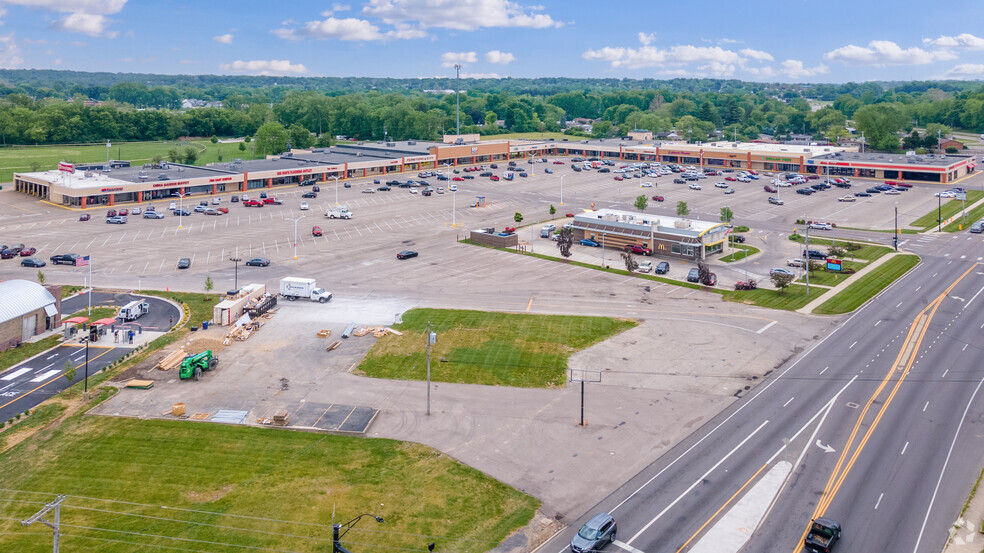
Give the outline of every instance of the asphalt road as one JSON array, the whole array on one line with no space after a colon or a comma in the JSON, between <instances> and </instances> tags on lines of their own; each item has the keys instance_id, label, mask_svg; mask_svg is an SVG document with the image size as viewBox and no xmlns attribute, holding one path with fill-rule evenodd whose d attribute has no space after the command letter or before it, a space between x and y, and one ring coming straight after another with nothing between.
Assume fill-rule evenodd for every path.
<instances>
[{"instance_id":1,"label":"asphalt road","mask_svg":"<svg viewBox=\"0 0 984 553\"><path fill-rule=\"evenodd\" d=\"M543 551L562 551L579 526L597 511L612 511L619 523L619 541L642 552L685 551L694 548L730 507L775 464L786 459L795 466L765 520L748 542L745 551L799 551L810 520L821 515L842 522L845 536L835 549L842 552L894 551L919 553L940 551L978 472L984 453L982 434L984 367L980 367L982 346L979 340L984 319L984 268L976 261L980 245L961 236L937 235L922 264L768 380L605 500L547 545ZM712 551L737 551L740 544L716 543Z\"/></svg>"},{"instance_id":2,"label":"asphalt road","mask_svg":"<svg viewBox=\"0 0 984 553\"><path fill-rule=\"evenodd\" d=\"M115 344L109 334L87 347L80 339L82 335L78 334L76 338L0 373L0 421L5 421L16 415L34 407L50 397L85 378L87 365L89 375L93 374L120 358L133 348ZM150 313L119 328L132 328L139 333L138 325L148 331L167 331L171 316L176 324L180 319L180 311L171 304L157 298L145 298L151 304ZM96 291L93 296L93 305L123 305L141 297L123 293ZM63 312L71 313L83 310L88 304L88 294L81 294L62 301ZM76 369L76 376L70 382L65 376L67 363Z\"/></svg>"}]
</instances>

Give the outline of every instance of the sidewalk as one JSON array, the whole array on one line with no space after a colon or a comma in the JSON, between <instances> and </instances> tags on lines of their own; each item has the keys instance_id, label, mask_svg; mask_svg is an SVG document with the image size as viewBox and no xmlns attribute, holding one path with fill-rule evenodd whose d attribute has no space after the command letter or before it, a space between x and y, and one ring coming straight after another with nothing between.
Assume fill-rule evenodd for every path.
<instances>
[{"instance_id":1,"label":"sidewalk","mask_svg":"<svg viewBox=\"0 0 984 553\"><path fill-rule=\"evenodd\" d=\"M951 529L951 536L943 550L944 553L980 553L984 536L980 536L982 521L984 517L984 493L977 492L971 500L963 516L957 519Z\"/></svg>"},{"instance_id":2,"label":"sidewalk","mask_svg":"<svg viewBox=\"0 0 984 553\"><path fill-rule=\"evenodd\" d=\"M862 276L902 252L892 252L883 256L874 262L870 262L863 268L855 273L852 278L846 280L829 289L830 293L825 293L796 311L798 312L808 314L820 305L855 282Z\"/></svg>"}]
</instances>

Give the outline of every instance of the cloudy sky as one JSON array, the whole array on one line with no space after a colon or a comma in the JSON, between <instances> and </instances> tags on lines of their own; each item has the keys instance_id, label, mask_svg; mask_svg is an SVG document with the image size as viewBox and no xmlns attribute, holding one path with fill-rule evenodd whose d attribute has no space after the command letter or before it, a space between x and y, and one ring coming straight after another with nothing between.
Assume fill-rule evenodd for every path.
<instances>
[{"instance_id":1,"label":"cloudy sky","mask_svg":"<svg viewBox=\"0 0 984 553\"><path fill-rule=\"evenodd\" d=\"M807 82L984 78L984 2L974 0L935 8L931 3L902 0L887 2L827 0L660 1L656 0L585 1L581 0L368 0L348 2L241 0L0 0L0 67L179 74L233 74L313 76L425 77L454 75L454 63L462 64L462 77L596 77L663 78L702 76L760 81Z\"/></svg>"}]
</instances>

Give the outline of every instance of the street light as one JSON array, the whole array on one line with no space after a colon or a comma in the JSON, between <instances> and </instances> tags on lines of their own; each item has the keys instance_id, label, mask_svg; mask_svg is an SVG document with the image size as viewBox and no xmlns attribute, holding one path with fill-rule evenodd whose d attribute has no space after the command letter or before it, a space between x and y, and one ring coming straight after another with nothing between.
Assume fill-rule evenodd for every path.
<instances>
[{"instance_id":1,"label":"street light","mask_svg":"<svg viewBox=\"0 0 984 553\"><path fill-rule=\"evenodd\" d=\"M568 174L564 174L560 176L560 205L564 205L563 200L563 180L567 175Z\"/></svg>"},{"instance_id":2,"label":"street light","mask_svg":"<svg viewBox=\"0 0 984 553\"><path fill-rule=\"evenodd\" d=\"M238 257L233 257L228 259L234 263L235 271L235 288L238 292L239 289L238 284L238 264L243 260Z\"/></svg>"},{"instance_id":3,"label":"street light","mask_svg":"<svg viewBox=\"0 0 984 553\"><path fill-rule=\"evenodd\" d=\"M368 516L374 518L379 524L384 522L383 518L372 514L365 513L343 524L332 524L333 538L333 553L351 553L340 544L340 539L362 518ZM339 532L343 527L345 528L345 532Z\"/></svg>"},{"instance_id":4,"label":"street light","mask_svg":"<svg viewBox=\"0 0 984 553\"><path fill-rule=\"evenodd\" d=\"M297 224L301 218L302 219L306 217L302 215L295 219L288 219L294 221L294 254L293 259L296 260L297 258Z\"/></svg>"},{"instance_id":5,"label":"street light","mask_svg":"<svg viewBox=\"0 0 984 553\"><path fill-rule=\"evenodd\" d=\"M335 183L335 204L336 208L339 205L338 200L338 176L333 176L332 178L334 179Z\"/></svg>"},{"instance_id":6,"label":"street light","mask_svg":"<svg viewBox=\"0 0 984 553\"><path fill-rule=\"evenodd\" d=\"M462 66L456 63L454 67L456 71L456 84L455 88L456 96L456 134L460 136L460 84L459 86L460 78L460 70Z\"/></svg>"},{"instance_id":7,"label":"street light","mask_svg":"<svg viewBox=\"0 0 984 553\"><path fill-rule=\"evenodd\" d=\"M179 229L183 228L182 221L183 223L183 198L186 193L178 193L179 201Z\"/></svg>"}]
</instances>

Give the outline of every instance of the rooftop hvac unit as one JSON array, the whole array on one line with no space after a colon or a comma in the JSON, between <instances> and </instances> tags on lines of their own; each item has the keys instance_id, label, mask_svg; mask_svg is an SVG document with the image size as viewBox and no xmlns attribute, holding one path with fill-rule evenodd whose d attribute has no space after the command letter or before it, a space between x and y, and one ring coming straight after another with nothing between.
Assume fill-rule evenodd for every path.
<instances>
[{"instance_id":1,"label":"rooftop hvac unit","mask_svg":"<svg viewBox=\"0 0 984 553\"><path fill-rule=\"evenodd\" d=\"M89 171L85 171L83 176L85 177L83 178L91 178L93 175L93 173Z\"/></svg>"},{"instance_id":2,"label":"rooftop hvac unit","mask_svg":"<svg viewBox=\"0 0 984 553\"><path fill-rule=\"evenodd\" d=\"M387 142L386 145L388 147L395 147L395 143L391 142Z\"/></svg>"},{"instance_id":3,"label":"rooftop hvac unit","mask_svg":"<svg viewBox=\"0 0 984 553\"><path fill-rule=\"evenodd\" d=\"M691 227L691 222L690 220L682 219L683 220L678 220L674 221L674 226L675 228L686 229Z\"/></svg>"},{"instance_id":4,"label":"rooftop hvac unit","mask_svg":"<svg viewBox=\"0 0 984 553\"><path fill-rule=\"evenodd\" d=\"M418 144L417 143L416 141L408 141L407 144L411 146L414 145Z\"/></svg>"},{"instance_id":5,"label":"rooftop hvac unit","mask_svg":"<svg viewBox=\"0 0 984 553\"><path fill-rule=\"evenodd\" d=\"M158 175L158 180L167 180L168 178L168 176L166 174L162 173Z\"/></svg>"}]
</instances>

